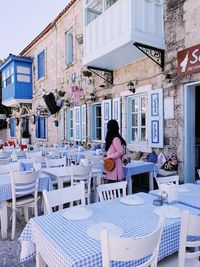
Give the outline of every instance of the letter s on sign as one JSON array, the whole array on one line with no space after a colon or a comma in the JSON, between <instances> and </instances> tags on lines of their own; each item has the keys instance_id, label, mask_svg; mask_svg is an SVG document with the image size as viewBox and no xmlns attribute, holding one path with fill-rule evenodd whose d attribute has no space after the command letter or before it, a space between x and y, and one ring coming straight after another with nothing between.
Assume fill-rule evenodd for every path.
<instances>
[{"instance_id":1,"label":"letter s on sign","mask_svg":"<svg viewBox=\"0 0 200 267\"><path fill-rule=\"evenodd\" d=\"M192 58L193 56L194 60L190 60L191 65L192 64L195 64L198 60L198 56L196 54L199 50L200 49L195 49L192 53Z\"/></svg>"}]
</instances>

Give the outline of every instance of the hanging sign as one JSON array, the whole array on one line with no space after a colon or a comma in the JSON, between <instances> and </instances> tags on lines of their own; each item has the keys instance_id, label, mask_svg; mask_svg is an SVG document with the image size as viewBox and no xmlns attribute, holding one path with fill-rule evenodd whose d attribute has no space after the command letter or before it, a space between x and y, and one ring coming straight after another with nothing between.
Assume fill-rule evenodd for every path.
<instances>
[{"instance_id":1,"label":"hanging sign","mask_svg":"<svg viewBox=\"0 0 200 267\"><path fill-rule=\"evenodd\" d=\"M178 72L177 76L179 77L195 73L200 72L200 44L178 52Z\"/></svg>"}]
</instances>

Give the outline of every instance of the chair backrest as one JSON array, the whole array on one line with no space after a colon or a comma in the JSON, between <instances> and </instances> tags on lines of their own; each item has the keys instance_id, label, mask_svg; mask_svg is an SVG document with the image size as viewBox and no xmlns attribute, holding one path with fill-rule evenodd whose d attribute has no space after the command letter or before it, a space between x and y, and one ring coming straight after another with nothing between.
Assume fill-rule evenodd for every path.
<instances>
[{"instance_id":1,"label":"chair backrest","mask_svg":"<svg viewBox=\"0 0 200 267\"><path fill-rule=\"evenodd\" d=\"M0 174L4 174L12 172L19 172L20 170L20 163L18 162L13 162L8 164L2 165L0 167Z\"/></svg>"},{"instance_id":2,"label":"chair backrest","mask_svg":"<svg viewBox=\"0 0 200 267\"><path fill-rule=\"evenodd\" d=\"M156 177L156 181L159 189L160 189L160 185L162 184L166 184L175 183L177 185L179 185L179 176L177 175L173 176L159 177Z\"/></svg>"},{"instance_id":3,"label":"chair backrest","mask_svg":"<svg viewBox=\"0 0 200 267\"><path fill-rule=\"evenodd\" d=\"M100 200L101 201L103 201L118 198L122 196L125 197L126 195L126 193L127 181L123 181L121 182L117 182L108 184L104 184L98 185L97 190Z\"/></svg>"},{"instance_id":4,"label":"chair backrest","mask_svg":"<svg viewBox=\"0 0 200 267\"><path fill-rule=\"evenodd\" d=\"M50 191L44 190L43 193L44 200L47 213L51 213L53 212L52 208L57 206L69 203L73 203L73 201L76 201L81 200L81 204L84 205L85 205L85 189L84 182L80 182L79 184L73 186L67 187L61 189Z\"/></svg>"},{"instance_id":5,"label":"chair backrest","mask_svg":"<svg viewBox=\"0 0 200 267\"><path fill-rule=\"evenodd\" d=\"M103 165L103 161L102 156L93 156L91 159L91 160L93 164L93 168L99 169L103 171L104 166Z\"/></svg>"},{"instance_id":6,"label":"chair backrest","mask_svg":"<svg viewBox=\"0 0 200 267\"><path fill-rule=\"evenodd\" d=\"M4 151L0 151L0 159L4 159L9 158L11 157L12 151L7 151L9 152Z\"/></svg>"},{"instance_id":7,"label":"chair backrest","mask_svg":"<svg viewBox=\"0 0 200 267\"><path fill-rule=\"evenodd\" d=\"M90 179L88 178L91 178L92 165L85 166L77 165L72 165L71 182L73 185L75 180L76 181L84 180L85 181Z\"/></svg>"},{"instance_id":8,"label":"chair backrest","mask_svg":"<svg viewBox=\"0 0 200 267\"><path fill-rule=\"evenodd\" d=\"M0 159L0 165L5 165L9 164L10 160L11 159L7 158L5 159Z\"/></svg>"},{"instance_id":9,"label":"chair backrest","mask_svg":"<svg viewBox=\"0 0 200 267\"><path fill-rule=\"evenodd\" d=\"M13 206L15 206L16 200L17 197L25 195L33 194L35 199L37 199L38 182L40 171L40 170L34 171L36 170L31 170L33 171L25 171L15 172L11 172L11 184L12 196L12 200Z\"/></svg>"},{"instance_id":10,"label":"chair backrest","mask_svg":"<svg viewBox=\"0 0 200 267\"><path fill-rule=\"evenodd\" d=\"M68 165L69 165L73 162L75 165L77 162L77 149L71 148L72 149L68 149L67 152Z\"/></svg>"},{"instance_id":11,"label":"chair backrest","mask_svg":"<svg viewBox=\"0 0 200 267\"><path fill-rule=\"evenodd\" d=\"M16 150L15 153L18 159L19 158L25 158L26 156L26 151L22 151L24 150L20 151L22 150Z\"/></svg>"},{"instance_id":12,"label":"chair backrest","mask_svg":"<svg viewBox=\"0 0 200 267\"><path fill-rule=\"evenodd\" d=\"M42 151L39 151L35 152L26 152L26 155L27 159L34 159L34 158L42 156Z\"/></svg>"},{"instance_id":13,"label":"chair backrest","mask_svg":"<svg viewBox=\"0 0 200 267\"><path fill-rule=\"evenodd\" d=\"M181 221L181 225L179 243L179 250L178 263L178 267L184 267L185 265L185 259L197 258L197 260L200 256L200 216L193 215L189 213L190 212L185 210L182 212ZM195 248L195 250L188 252L186 251L186 247L189 248ZM195 237L194 240L192 237ZM190 236L191 238L187 238Z\"/></svg>"},{"instance_id":14,"label":"chair backrest","mask_svg":"<svg viewBox=\"0 0 200 267\"><path fill-rule=\"evenodd\" d=\"M60 158L60 153L59 149L53 149L48 151L49 156L53 157L54 158Z\"/></svg>"},{"instance_id":15,"label":"chair backrest","mask_svg":"<svg viewBox=\"0 0 200 267\"><path fill-rule=\"evenodd\" d=\"M64 157L62 158L57 158L51 159L47 158L45 159L47 167L47 168L60 167L66 167L66 158Z\"/></svg>"},{"instance_id":16,"label":"chair backrest","mask_svg":"<svg viewBox=\"0 0 200 267\"><path fill-rule=\"evenodd\" d=\"M148 267L151 266L157 266L157 259L159 250L159 246L163 227L164 222L164 218L162 216L159 221L158 227L151 233L147 235L138 237L130 238L126 238L116 237L109 235L107 230L103 230L101 233L101 239L102 259L102 263L103 267L110 267L110 261L123 261L125 262L130 261L139 260L148 256L150 256L145 263L141 263L141 264L136 266Z\"/></svg>"},{"instance_id":17,"label":"chair backrest","mask_svg":"<svg viewBox=\"0 0 200 267\"><path fill-rule=\"evenodd\" d=\"M95 154L95 152L93 151L85 151L84 154L85 154L85 158L92 159Z\"/></svg>"}]
</instances>

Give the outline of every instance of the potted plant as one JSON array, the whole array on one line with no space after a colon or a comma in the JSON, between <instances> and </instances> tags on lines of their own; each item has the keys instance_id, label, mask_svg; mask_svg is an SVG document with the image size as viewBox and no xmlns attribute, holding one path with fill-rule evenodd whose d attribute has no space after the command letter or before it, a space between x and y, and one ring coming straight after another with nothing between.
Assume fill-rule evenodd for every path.
<instances>
[{"instance_id":1,"label":"potted plant","mask_svg":"<svg viewBox=\"0 0 200 267\"><path fill-rule=\"evenodd\" d=\"M22 144L25 145L29 144L29 140L30 136L29 132L27 130L23 132L22 135Z\"/></svg>"}]
</instances>

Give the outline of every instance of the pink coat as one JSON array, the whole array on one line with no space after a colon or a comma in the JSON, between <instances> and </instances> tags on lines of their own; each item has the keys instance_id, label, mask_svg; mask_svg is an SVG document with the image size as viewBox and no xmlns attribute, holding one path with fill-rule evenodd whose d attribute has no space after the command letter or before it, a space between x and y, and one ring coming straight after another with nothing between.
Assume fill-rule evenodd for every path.
<instances>
[{"instance_id":1,"label":"pink coat","mask_svg":"<svg viewBox=\"0 0 200 267\"><path fill-rule=\"evenodd\" d=\"M106 173L106 178L109 180L113 180L117 181L122 180L124 176L123 173L121 158L123 154L123 147L121 143L121 140L117 137L115 137L112 142L112 143L109 148L106 154L107 156L107 158L113 158L115 161L115 166L114 170Z\"/></svg>"}]
</instances>

